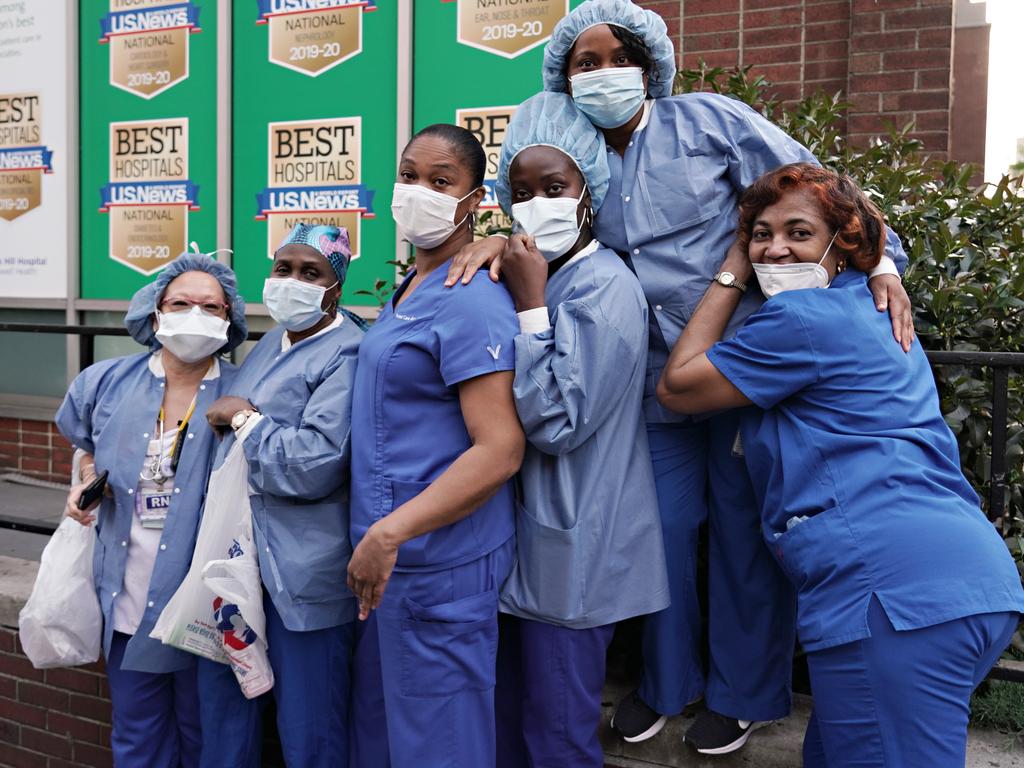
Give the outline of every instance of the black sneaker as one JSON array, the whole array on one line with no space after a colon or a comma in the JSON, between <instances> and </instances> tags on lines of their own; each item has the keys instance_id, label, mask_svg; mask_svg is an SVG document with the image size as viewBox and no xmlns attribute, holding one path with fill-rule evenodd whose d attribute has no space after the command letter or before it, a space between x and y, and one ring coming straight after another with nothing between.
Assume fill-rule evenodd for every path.
<instances>
[{"instance_id":1,"label":"black sneaker","mask_svg":"<svg viewBox=\"0 0 1024 768\"><path fill-rule=\"evenodd\" d=\"M686 732L684 740L695 748L698 753L710 755L721 755L731 753L743 747L753 731L768 724L768 722L737 720L705 709L697 715L694 722Z\"/></svg>"},{"instance_id":2,"label":"black sneaker","mask_svg":"<svg viewBox=\"0 0 1024 768\"><path fill-rule=\"evenodd\" d=\"M636 689L619 702L611 722L612 728L616 730L626 742L633 743L644 741L656 735L664 727L668 716L662 715L649 707L640 697Z\"/></svg>"}]
</instances>

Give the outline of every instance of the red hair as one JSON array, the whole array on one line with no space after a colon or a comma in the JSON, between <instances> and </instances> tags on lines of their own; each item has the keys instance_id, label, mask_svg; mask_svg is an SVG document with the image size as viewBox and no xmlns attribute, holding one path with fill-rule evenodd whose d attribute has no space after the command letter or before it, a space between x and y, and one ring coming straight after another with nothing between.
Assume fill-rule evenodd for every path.
<instances>
[{"instance_id":1,"label":"red hair","mask_svg":"<svg viewBox=\"0 0 1024 768\"><path fill-rule=\"evenodd\" d=\"M789 192L806 191L818 202L822 217L836 235L833 247L839 261L845 260L855 268L867 272L876 266L884 252L886 234L884 218L879 210L864 194L850 178L810 163L793 163L760 176L742 195L739 202L738 239L744 248L748 246L756 217Z\"/></svg>"}]
</instances>

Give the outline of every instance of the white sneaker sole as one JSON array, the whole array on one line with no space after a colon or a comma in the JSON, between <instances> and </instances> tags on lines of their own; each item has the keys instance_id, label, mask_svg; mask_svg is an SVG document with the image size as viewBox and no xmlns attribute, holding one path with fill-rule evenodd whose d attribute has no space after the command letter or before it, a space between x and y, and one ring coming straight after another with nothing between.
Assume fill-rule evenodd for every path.
<instances>
[{"instance_id":1,"label":"white sneaker sole","mask_svg":"<svg viewBox=\"0 0 1024 768\"><path fill-rule=\"evenodd\" d=\"M636 743L644 741L653 737L659 733L667 722L667 716L662 715L653 725L643 732L635 736L629 737L619 734L624 741L628 743ZM613 729L615 729L614 716L610 724Z\"/></svg>"},{"instance_id":2,"label":"white sneaker sole","mask_svg":"<svg viewBox=\"0 0 1024 768\"><path fill-rule=\"evenodd\" d=\"M755 721L751 725L740 737L733 742L725 746L712 748L696 749L697 753L708 755L721 755L730 753L741 749L746 743L750 736L753 732L770 724L773 721Z\"/></svg>"}]
</instances>

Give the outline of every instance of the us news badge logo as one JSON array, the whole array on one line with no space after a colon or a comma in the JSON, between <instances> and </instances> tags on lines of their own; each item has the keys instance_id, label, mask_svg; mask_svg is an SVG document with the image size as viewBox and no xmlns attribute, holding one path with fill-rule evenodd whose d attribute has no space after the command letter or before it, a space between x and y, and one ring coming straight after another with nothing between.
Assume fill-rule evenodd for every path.
<instances>
[{"instance_id":1,"label":"us news badge logo","mask_svg":"<svg viewBox=\"0 0 1024 768\"><path fill-rule=\"evenodd\" d=\"M41 94L32 92L0 94L0 219L11 221L39 206L42 200L42 175L52 173L52 151L42 144L42 127Z\"/></svg>"},{"instance_id":2,"label":"us news badge logo","mask_svg":"<svg viewBox=\"0 0 1024 768\"><path fill-rule=\"evenodd\" d=\"M363 13L377 10L375 0L258 0L258 24L266 24L268 28L268 61L313 78L362 52Z\"/></svg>"},{"instance_id":3,"label":"us news badge logo","mask_svg":"<svg viewBox=\"0 0 1024 768\"><path fill-rule=\"evenodd\" d=\"M110 0L110 12L100 20L101 34L98 42L108 45L110 57L110 85L149 100L187 78L189 74L189 43L191 34L201 31L199 24L199 8L191 2L169 2L165 0Z\"/></svg>"},{"instance_id":4,"label":"us news badge logo","mask_svg":"<svg viewBox=\"0 0 1024 768\"><path fill-rule=\"evenodd\" d=\"M343 227L348 231L353 260L359 257L362 218L374 218L373 205L374 192L361 183L361 116L268 123L268 186L257 195L257 220L268 221L268 257L272 259L276 247L297 223Z\"/></svg>"},{"instance_id":5,"label":"us news badge logo","mask_svg":"<svg viewBox=\"0 0 1024 768\"><path fill-rule=\"evenodd\" d=\"M486 190L486 195L479 207L481 211L493 211L487 223L488 227L511 228L511 219L501 211L496 195L496 182L502 144L509 124L517 106L494 106L457 109L455 115L455 123L469 131L480 143L486 156L485 174L483 184Z\"/></svg>"},{"instance_id":6,"label":"us news badge logo","mask_svg":"<svg viewBox=\"0 0 1024 768\"><path fill-rule=\"evenodd\" d=\"M185 250L188 242L188 212L199 210L199 187L189 180L188 117L110 123L110 180L101 190L100 212L110 214L110 258L144 275L152 275Z\"/></svg>"},{"instance_id":7,"label":"us news badge logo","mask_svg":"<svg viewBox=\"0 0 1024 768\"><path fill-rule=\"evenodd\" d=\"M457 0L457 41L462 44L506 58L512 59L545 43L550 37L555 26L569 12L569 0L531 0L527 4L521 0Z\"/></svg>"}]
</instances>

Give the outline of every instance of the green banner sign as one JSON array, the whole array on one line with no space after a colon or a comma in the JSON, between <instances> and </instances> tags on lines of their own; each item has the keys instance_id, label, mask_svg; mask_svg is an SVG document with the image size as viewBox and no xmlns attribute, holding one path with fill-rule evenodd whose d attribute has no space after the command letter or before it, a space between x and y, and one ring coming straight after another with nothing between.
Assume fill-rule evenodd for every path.
<instances>
[{"instance_id":1,"label":"green banner sign","mask_svg":"<svg viewBox=\"0 0 1024 768\"><path fill-rule=\"evenodd\" d=\"M395 2L255 0L233 4L233 231L234 263L243 295L251 302L259 302L275 248L296 222L333 224L347 228L354 256L343 291L343 304L377 306L376 298L358 292L372 290L377 279L391 280L394 275L395 231L389 208L395 169L397 76L396 49L398 16Z\"/></svg>"},{"instance_id":2,"label":"green banner sign","mask_svg":"<svg viewBox=\"0 0 1024 768\"><path fill-rule=\"evenodd\" d=\"M508 221L500 211L493 190L502 139L516 106L542 89L541 67L544 47L556 23L583 0L536 0L528 4L513 0L420 0L415 3L414 36L415 42L413 104L414 130L433 123L448 122L464 126L477 136L487 153L486 184L490 192L480 208L495 211L491 223L507 226ZM472 78L454 78L451 73L472 73Z\"/></svg>"},{"instance_id":3,"label":"green banner sign","mask_svg":"<svg viewBox=\"0 0 1024 768\"><path fill-rule=\"evenodd\" d=\"M91 299L126 299L195 240L203 250L213 250L216 235L217 181L216 134L216 2L212 0L108 0L104 2L82 2L80 12L81 270L81 297Z\"/></svg>"}]
</instances>

